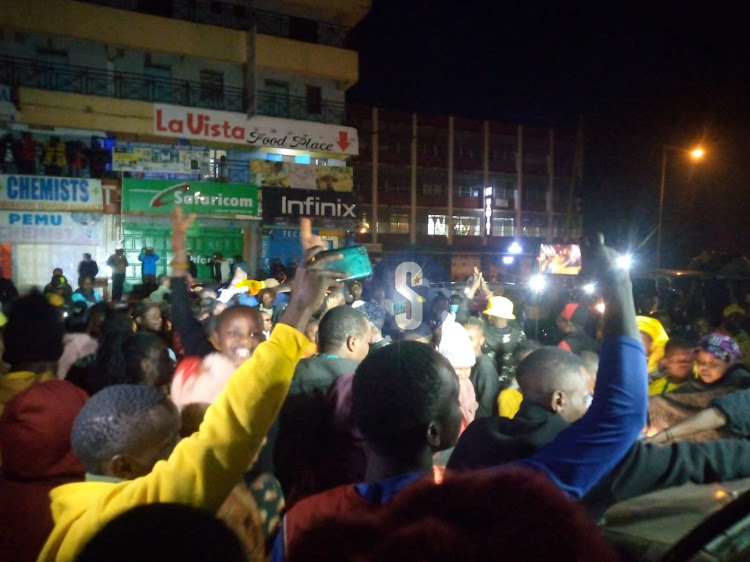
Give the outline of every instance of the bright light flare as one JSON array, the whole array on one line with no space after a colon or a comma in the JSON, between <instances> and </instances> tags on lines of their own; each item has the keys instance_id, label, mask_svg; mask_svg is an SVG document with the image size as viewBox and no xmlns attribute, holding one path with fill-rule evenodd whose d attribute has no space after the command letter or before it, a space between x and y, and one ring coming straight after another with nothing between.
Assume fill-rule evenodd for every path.
<instances>
[{"instance_id":1,"label":"bright light flare","mask_svg":"<svg viewBox=\"0 0 750 562\"><path fill-rule=\"evenodd\" d=\"M542 292L546 287L547 282L545 278L541 275L534 275L529 281L529 286L532 291L537 292Z\"/></svg>"},{"instance_id":2,"label":"bright light flare","mask_svg":"<svg viewBox=\"0 0 750 562\"><path fill-rule=\"evenodd\" d=\"M503 264L509 265L514 263L514 257L510 256L503 256L502 260Z\"/></svg>"},{"instance_id":3,"label":"bright light flare","mask_svg":"<svg viewBox=\"0 0 750 562\"><path fill-rule=\"evenodd\" d=\"M596 304L594 308L600 313L602 314L605 312L606 306L604 302L600 302Z\"/></svg>"},{"instance_id":4,"label":"bright light flare","mask_svg":"<svg viewBox=\"0 0 750 562\"><path fill-rule=\"evenodd\" d=\"M705 154L703 149L699 147L693 149L690 153L691 158L696 159L701 159L704 155Z\"/></svg>"},{"instance_id":5,"label":"bright light flare","mask_svg":"<svg viewBox=\"0 0 750 562\"><path fill-rule=\"evenodd\" d=\"M519 254L523 252L522 248L518 242L514 241L515 242L512 242L508 249L508 252L512 254Z\"/></svg>"},{"instance_id":6,"label":"bright light flare","mask_svg":"<svg viewBox=\"0 0 750 562\"><path fill-rule=\"evenodd\" d=\"M631 269L633 262L632 256L629 254L625 254L620 256L616 259L616 267L627 270Z\"/></svg>"},{"instance_id":7,"label":"bright light flare","mask_svg":"<svg viewBox=\"0 0 750 562\"><path fill-rule=\"evenodd\" d=\"M582 288L585 294L593 294L596 286L595 283L588 283L584 285L583 286Z\"/></svg>"}]
</instances>

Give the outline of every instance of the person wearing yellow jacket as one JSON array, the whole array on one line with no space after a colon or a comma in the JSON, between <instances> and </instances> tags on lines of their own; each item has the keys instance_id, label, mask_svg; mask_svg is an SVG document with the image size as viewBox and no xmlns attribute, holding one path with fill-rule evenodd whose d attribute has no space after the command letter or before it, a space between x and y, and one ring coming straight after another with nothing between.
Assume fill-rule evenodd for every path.
<instances>
[{"instance_id":1,"label":"person wearing yellow jacket","mask_svg":"<svg viewBox=\"0 0 750 562\"><path fill-rule=\"evenodd\" d=\"M155 455L153 468L143 467L148 473L131 480L119 481L128 471L117 474L117 459L126 454L114 455L106 465L108 474L100 475L97 480L60 486L51 491L51 506L55 526L39 557L40 561L73 560L95 533L114 517L137 505L161 502L180 503L216 512L252 461L285 399L296 364L309 343L303 332L310 317L319 307L329 287L338 285L334 279L345 277L345 273L321 269L328 263L342 257L335 254L316 260L314 255L322 249L317 247L308 251L295 276L295 290L289 304L269 340L260 344L249 359L236 371L215 403L209 407L199 431L176 445L170 455L167 442L162 457ZM173 227L185 233L194 216L183 220L180 212L176 212ZM172 265L178 269L184 265L180 260ZM176 433L179 428L178 417L172 430Z\"/></svg>"},{"instance_id":2,"label":"person wearing yellow jacket","mask_svg":"<svg viewBox=\"0 0 750 562\"><path fill-rule=\"evenodd\" d=\"M637 316L636 318L639 331L641 332L642 341L645 348L648 363L647 368L650 379L658 378L662 375L658 374L660 363L664 356L665 351L664 348L666 343L669 339L668 335L660 322L655 318L643 316Z\"/></svg>"}]
</instances>

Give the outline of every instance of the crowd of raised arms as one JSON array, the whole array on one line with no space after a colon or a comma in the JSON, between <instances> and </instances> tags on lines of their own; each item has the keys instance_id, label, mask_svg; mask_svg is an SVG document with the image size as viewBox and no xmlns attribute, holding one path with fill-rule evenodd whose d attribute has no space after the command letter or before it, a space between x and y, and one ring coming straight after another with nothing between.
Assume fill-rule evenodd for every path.
<instances>
[{"instance_id":1,"label":"crowd of raised arms","mask_svg":"<svg viewBox=\"0 0 750 562\"><path fill-rule=\"evenodd\" d=\"M586 244L581 278L596 279L606 307L594 334L587 305L569 301L557 311L558 345L548 347L526 337L511 300L490 290L478 269L460 295L429 286L419 293L424 319L419 327L405 332L391 315L383 278L341 283L346 274L329 267L340 255L325 253L304 219L300 232L304 255L291 279L271 282L256 296L242 289L246 271L237 267L231 282L217 291L194 287L184 238L195 216L172 216L172 277L160 276L150 298L117 306L95 297L87 275L74 298L61 286L59 270L48 287L21 296L4 288L0 387L0 560L361 561L404 560L615 560L619 557L598 526L604 511L619 501L680 484L717 482L750 476L750 387L750 372L743 364L745 310L736 304L727 308L722 325L690 339L671 337L656 317L637 315L628 272L616 266L618 254L597 238Z\"/></svg>"}]
</instances>

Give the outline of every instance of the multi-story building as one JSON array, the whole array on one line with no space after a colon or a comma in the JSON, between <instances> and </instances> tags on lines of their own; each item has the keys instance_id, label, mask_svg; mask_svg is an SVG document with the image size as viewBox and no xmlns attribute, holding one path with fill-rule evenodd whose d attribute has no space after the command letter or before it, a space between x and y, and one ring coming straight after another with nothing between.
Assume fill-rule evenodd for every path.
<instances>
[{"instance_id":1,"label":"multi-story building","mask_svg":"<svg viewBox=\"0 0 750 562\"><path fill-rule=\"evenodd\" d=\"M350 123L359 132L360 154L353 162L355 187L360 202L361 220L358 239L389 255L407 248L420 249L438 259L455 281L471 275L474 266L480 266L488 278L512 279L529 273L538 256L541 242L564 243L575 241L581 233L581 216L578 203L582 156L582 141L577 132L551 130L442 116L423 115L360 107L349 109Z\"/></svg>"},{"instance_id":2,"label":"multi-story building","mask_svg":"<svg viewBox=\"0 0 750 562\"><path fill-rule=\"evenodd\" d=\"M188 237L202 277L211 275L206 264L216 251L228 258L239 255L253 265L296 245L293 220L306 203L308 212L327 207L315 203L350 201L353 176L345 161L359 150L357 131L345 125L345 91L358 80L358 54L344 47L344 36L369 10L370 0L244 0L54 0L0 0L0 128L4 189L0 191L0 238L3 264L21 286L47 282L52 267L59 266L73 278L81 252L93 253L101 265L118 244L123 244L129 261L128 278L135 283L140 277L139 251L151 245L161 257L158 270L165 273L169 258L168 211L173 203L200 213L199 225ZM343 243L355 222L325 215L317 224L333 244ZM282 195L273 186L311 189ZM260 215L256 186L267 189ZM335 194L312 191L323 188Z\"/></svg>"}]
</instances>

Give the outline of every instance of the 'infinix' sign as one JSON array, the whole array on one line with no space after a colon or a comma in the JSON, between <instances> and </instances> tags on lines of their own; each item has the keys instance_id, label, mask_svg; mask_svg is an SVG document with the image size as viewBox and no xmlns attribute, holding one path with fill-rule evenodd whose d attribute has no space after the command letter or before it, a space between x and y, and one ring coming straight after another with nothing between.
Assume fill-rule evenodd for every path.
<instances>
[{"instance_id":1,"label":"'infinix' sign","mask_svg":"<svg viewBox=\"0 0 750 562\"><path fill-rule=\"evenodd\" d=\"M291 219L301 217L313 217L341 219L352 221L357 219L357 207L356 200L353 194L349 192L307 190L292 188L264 188L262 192L262 200L263 218L265 222L271 223L276 219Z\"/></svg>"},{"instance_id":2,"label":"'infinix' sign","mask_svg":"<svg viewBox=\"0 0 750 562\"><path fill-rule=\"evenodd\" d=\"M305 200L298 200L282 195L281 202L281 212L285 215L295 215L304 216L311 215L315 216L348 217L356 218L355 213L355 204L342 203L340 198L334 202L327 202L321 201L319 197L308 196Z\"/></svg>"}]
</instances>

